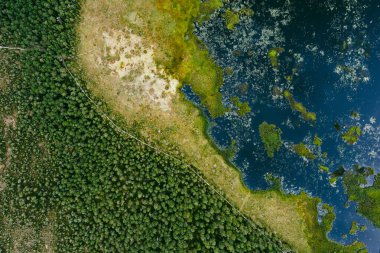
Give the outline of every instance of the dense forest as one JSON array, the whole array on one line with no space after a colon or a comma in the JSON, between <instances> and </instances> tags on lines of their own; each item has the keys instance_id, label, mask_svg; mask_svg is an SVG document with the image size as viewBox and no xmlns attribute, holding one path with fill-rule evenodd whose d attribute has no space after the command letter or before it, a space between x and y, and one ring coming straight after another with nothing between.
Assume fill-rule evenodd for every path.
<instances>
[{"instance_id":1,"label":"dense forest","mask_svg":"<svg viewBox=\"0 0 380 253\"><path fill-rule=\"evenodd\" d=\"M1 48L0 54L0 138L0 252L221 252L291 252L290 247L269 230L243 217L220 196L213 191L185 164L156 151L116 130L108 119L99 114L99 108L107 112L107 107L99 100L95 106L74 82L84 83L81 72L75 62L77 38L75 29L80 15L80 2L73 0L47 1L12 0L0 2L0 45L11 49ZM76 79L67 70L73 71Z\"/></svg>"}]
</instances>

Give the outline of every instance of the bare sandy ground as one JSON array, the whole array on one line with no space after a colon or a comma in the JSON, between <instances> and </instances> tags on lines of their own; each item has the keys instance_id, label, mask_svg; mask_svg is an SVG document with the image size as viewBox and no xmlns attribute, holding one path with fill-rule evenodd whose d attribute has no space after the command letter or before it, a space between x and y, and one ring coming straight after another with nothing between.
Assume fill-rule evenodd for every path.
<instances>
[{"instance_id":1,"label":"bare sandy ground","mask_svg":"<svg viewBox=\"0 0 380 253\"><path fill-rule=\"evenodd\" d=\"M122 87L118 91L118 93L126 93L123 95L130 95L152 106L157 107L164 111L169 111L171 107L172 99L176 92L179 81L167 75L162 69L158 69L153 57L153 50L152 46L145 46L141 37L132 33L128 28L123 31L112 30L111 32L103 32L102 36L104 44L104 49L101 55L97 55L97 59L96 64L106 67L119 77L122 81L121 83Z\"/></svg>"}]
</instances>

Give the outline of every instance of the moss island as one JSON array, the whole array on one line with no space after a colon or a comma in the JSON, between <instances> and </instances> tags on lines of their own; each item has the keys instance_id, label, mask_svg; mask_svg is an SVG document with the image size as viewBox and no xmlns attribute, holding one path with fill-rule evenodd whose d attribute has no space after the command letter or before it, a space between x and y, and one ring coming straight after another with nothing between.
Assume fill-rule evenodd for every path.
<instances>
[{"instance_id":1,"label":"moss island","mask_svg":"<svg viewBox=\"0 0 380 253\"><path fill-rule=\"evenodd\" d=\"M343 175L343 181L346 188L349 196L349 200L356 201L358 204L358 211L362 214L370 219L375 225L375 226L380 227L380 176L375 174L373 185L366 187L360 187L367 183L367 177L373 175L373 169L369 167L363 167L356 165L353 171L346 171Z\"/></svg>"},{"instance_id":2,"label":"moss island","mask_svg":"<svg viewBox=\"0 0 380 253\"><path fill-rule=\"evenodd\" d=\"M285 90L283 94L284 96L288 101L292 109L292 110L297 111L300 113L301 113L302 118L303 118L308 121L314 122L317 118L315 113L313 112L309 112L306 108L302 103L296 101L293 96L291 92L287 90Z\"/></svg>"},{"instance_id":3,"label":"moss island","mask_svg":"<svg viewBox=\"0 0 380 253\"><path fill-rule=\"evenodd\" d=\"M266 122L264 122L260 124L259 129L259 133L262 141L267 152L268 157L269 157L273 158L275 153L275 152L279 151L279 150L282 145L281 137L282 131L277 127L273 124L269 124Z\"/></svg>"},{"instance_id":4,"label":"moss island","mask_svg":"<svg viewBox=\"0 0 380 253\"><path fill-rule=\"evenodd\" d=\"M352 145L356 143L358 141L361 134L361 130L359 126L351 126L347 131L342 134L342 139L348 144Z\"/></svg>"}]
</instances>

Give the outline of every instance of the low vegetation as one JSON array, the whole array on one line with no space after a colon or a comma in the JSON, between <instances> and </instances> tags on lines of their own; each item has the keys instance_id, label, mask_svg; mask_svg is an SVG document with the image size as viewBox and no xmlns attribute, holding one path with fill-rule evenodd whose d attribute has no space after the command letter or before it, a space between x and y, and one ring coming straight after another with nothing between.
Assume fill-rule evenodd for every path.
<instances>
[{"instance_id":1,"label":"low vegetation","mask_svg":"<svg viewBox=\"0 0 380 253\"><path fill-rule=\"evenodd\" d=\"M361 134L361 130L359 126L351 126L347 131L342 134L342 139L348 144L352 145L356 143L359 139Z\"/></svg>"},{"instance_id":2,"label":"low vegetation","mask_svg":"<svg viewBox=\"0 0 380 253\"><path fill-rule=\"evenodd\" d=\"M278 47L274 48L271 48L268 52L268 56L270 60L270 62L273 68L276 69L279 67L278 58L278 57L281 53L285 51L284 48Z\"/></svg>"},{"instance_id":3,"label":"low vegetation","mask_svg":"<svg viewBox=\"0 0 380 253\"><path fill-rule=\"evenodd\" d=\"M259 132L261 139L263 143L268 156L268 157L273 158L275 153L279 150L282 145L281 135L282 133L281 129L277 127L273 124L269 124L266 122L264 122L260 124L259 128Z\"/></svg>"},{"instance_id":4,"label":"low vegetation","mask_svg":"<svg viewBox=\"0 0 380 253\"><path fill-rule=\"evenodd\" d=\"M360 228L359 227L358 223L355 221L353 221L351 225L351 227L349 231L349 234L354 235L358 232Z\"/></svg>"},{"instance_id":5,"label":"low vegetation","mask_svg":"<svg viewBox=\"0 0 380 253\"><path fill-rule=\"evenodd\" d=\"M320 139L316 133L313 139L313 144L319 147L321 147L321 146L323 142L321 138Z\"/></svg>"},{"instance_id":6,"label":"low vegetation","mask_svg":"<svg viewBox=\"0 0 380 253\"><path fill-rule=\"evenodd\" d=\"M300 143L298 144L294 144L293 146L293 150L296 154L309 160L313 160L317 157L316 156L304 143Z\"/></svg>"},{"instance_id":7,"label":"low vegetation","mask_svg":"<svg viewBox=\"0 0 380 253\"><path fill-rule=\"evenodd\" d=\"M327 172L329 172L329 168L328 167L323 165L319 165L319 169L322 171Z\"/></svg>"},{"instance_id":8,"label":"low vegetation","mask_svg":"<svg viewBox=\"0 0 380 253\"><path fill-rule=\"evenodd\" d=\"M194 92L199 96L202 103L208 110L212 117L217 117L222 115L226 110L222 103L222 97L219 90L223 82L223 70L215 64L213 60L209 55L207 50L201 49L202 44L193 33L194 21L204 22L208 16L221 6L222 0L195 1L191 0L183 0L179 2L170 0L157 1L155 0L148 0L143 3L140 1L128 1L126 8L130 13L135 13L142 22L136 22L128 18L124 19L127 25L133 29L135 33L142 34L149 44L154 45L155 51L155 59L159 66L179 80L181 84L184 83L191 85ZM150 16L145 14L150 12Z\"/></svg>"},{"instance_id":9,"label":"low vegetation","mask_svg":"<svg viewBox=\"0 0 380 253\"><path fill-rule=\"evenodd\" d=\"M292 109L293 110L298 112L301 113L302 118L306 120L311 122L315 122L317 118L315 113L313 112L309 112L306 108L302 103L296 101L293 96L291 92L287 90L285 90L283 94L284 96L288 101Z\"/></svg>"},{"instance_id":10,"label":"low vegetation","mask_svg":"<svg viewBox=\"0 0 380 253\"><path fill-rule=\"evenodd\" d=\"M380 227L380 175L375 175L373 186L361 187L367 183L367 177L373 174L373 169L369 167L361 167L357 165L353 171L346 171L343 176L343 181L349 196L349 200L356 201L358 204L358 212L359 212L368 218L378 227Z\"/></svg>"},{"instance_id":11,"label":"low vegetation","mask_svg":"<svg viewBox=\"0 0 380 253\"><path fill-rule=\"evenodd\" d=\"M235 26L239 23L239 14L233 11L228 9L224 14L223 17L224 17L227 29L232 30L234 30Z\"/></svg>"},{"instance_id":12,"label":"low vegetation","mask_svg":"<svg viewBox=\"0 0 380 253\"><path fill-rule=\"evenodd\" d=\"M236 109L237 114L241 117L245 116L247 113L251 112L251 109L248 103L249 102L241 102L238 97L232 97L231 100L233 104Z\"/></svg>"}]
</instances>

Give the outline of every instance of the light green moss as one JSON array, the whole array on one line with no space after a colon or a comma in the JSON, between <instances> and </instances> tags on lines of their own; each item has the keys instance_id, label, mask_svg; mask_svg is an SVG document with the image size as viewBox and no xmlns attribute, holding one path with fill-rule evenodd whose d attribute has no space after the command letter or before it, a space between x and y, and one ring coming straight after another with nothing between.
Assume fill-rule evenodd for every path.
<instances>
[{"instance_id":1,"label":"light green moss","mask_svg":"<svg viewBox=\"0 0 380 253\"><path fill-rule=\"evenodd\" d=\"M281 136L282 132L280 128L276 127L277 126L273 124L269 124L266 122L264 122L260 124L259 129L259 133L262 141L267 152L268 157L273 158L275 153L279 150L282 144Z\"/></svg>"},{"instance_id":2,"label":"light green moss","mask_svg":"<svg viewBox=\"0 0 380 253\"><path fill-rule=\"evenodd\" d=\"M329 172L329 168L325 166L321 165L319 165L319 169L322 171Z\"/></svg>"},{"instance_id":3,"label":"light green moss","mask_svg":"<svg viewBox=\"0 0 380 253\"><path fill-rule=\"evenodd\" d=\"M314 160L316 157L304 143L301 143L293 145L293 148L294 152L300 156L305 158L309 160Z\"/></svg>"},{"instance_id":4,"label":"light green moss","mask_svg":"<svg viewBox=\"0 0 380 253\"><path fill-rule=\"evenodd\" d=\"M356 221L353 221L351 225L351 227L349 233L349 234L354 235L359 231L359 227Z\"/></svg>"},{"instance_id":5,"label":"light green moss","mask_svg":"<svg viewBox=\"0 0 380 253\"><path fill-rule=\"evenodd\" d=\"M320 139L316 133L313 140L313 144L319 147L321 146L323 142L321 138Z\"/></svg>"},{"instance_id":6,"label":"light green moss","mask_svg":"<svg viewBox=\"0 0 380 253\"><path fill-rule=\"evenodd\" d=\"M286 90L285 90L283 95L288 101L292 109L301 113L301 115L305 120L314 122L317 118L315 113L313 112L309 112L303 104L296 101L290 91Z\"/></svg>"},{"instance_id":7,"label":"light green moss","mask_svg":"<svg viewBox=\"0 0 380 253\"><path fill-rule=\"evenodd\" d=\"M366 183L366 178L370 172L366 170L361 174L362 169L356 170L352 172L345 172L343 181L345 186L350 200L358 202L358 212L359 212L368 218L373 222L375 226L380 227L380 176L376 174L373 186L364 188L360 187L361 184Z\"/></svg>"},{"instance_id":8,"label":"light green moss","mask_svg":"<svg viewBox=\"0 0 380 253\"><path fill-rule=\"evenodd\" d=\"M210 17L214 11L222 7L223 7L223 1L221 0L205 0L207 1L203 1L200 5L200 9L199 7L200 12L197 21L201 23L202 23L210 19Z\"/></svg>"},{"instance_id":9,"label":"light green moss","mask_svg":"<svg viewBox=\"0 0 380 253\"><path fill-rule=\"evenodd\" d=\"M337 177L330 177L329 180L330 185L334 185L336 183L337 179Z\"/></svg>"},{"instance_id":10,"label":"light green moss","mask_svg":"<svg viewBox=\"0 0 380 253\"><path fill-rule=\"evenodd\" d=\"M249 102L241 102L238 97L232 97L231 100L233 104L237 109L237 111L238 115L242 117L244 116L251 111L251 109L248 103Z\"/></svg>"},{"instance_id":11,"label":"light green moss","mask_svg":"<svg viewBox=\"0 0 380 253\"><path fill-rule=\"evenodd\" d=\"M265 179L271 186L271 187L273 190L282 191L281 180L278 176L276 176L271 173L266 173L265 175Z\"/></svg>"},{"instance_id":12,"label":"light green moss","mask_svg":"<svg viewBox=\"0 0 380 253\"><path fill-rule=\"evenodd\" d=\"M348 144L352 145L356 143L358 141L361 134L361 130L359 126L351 126L347 131L342 134L342 139Z\"/></svg>"},{"instance_id":13,"label":"light green moss","mask_svg":"<svg viewBox=\"0 0 380 253\"><path fill-rule=\"evenodd\" d=\"M284 52L284 48L278 47L274 48L271 48L268 52L268 56L270 60L271 64L273 68L277 69L279 64L278 63L278 57L280 53Z\"/></svg>"},{"instance_id":14,"label":"light green moss","mask_svg":"<svg viewBox=\"0 0 380 253\"><path fill-rule=\"evenodd\" d=\"M239 23L239 13L235 12L231 10L227 10L224 14L223 16L225 20L225 22L227 29L232 30L234 30L236 25Z\"/></svg>"},{"instance_id":15,"label":"light green moss","mask_svg":"<svg viewBox=\"0 0 380 253\"><path fill-rule=\"evenodd\" d=\"M232 159L235 155L237 150L236 144L236 140L233 139L231 142L230 146L228 148L221 150L221 151L223 155L223 157L227 158L228 160Z\"/></svg>"}]
</instances>

